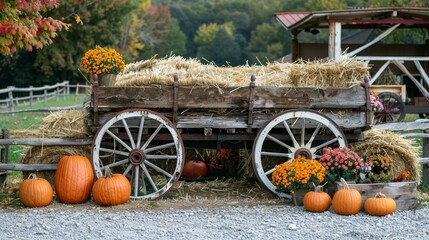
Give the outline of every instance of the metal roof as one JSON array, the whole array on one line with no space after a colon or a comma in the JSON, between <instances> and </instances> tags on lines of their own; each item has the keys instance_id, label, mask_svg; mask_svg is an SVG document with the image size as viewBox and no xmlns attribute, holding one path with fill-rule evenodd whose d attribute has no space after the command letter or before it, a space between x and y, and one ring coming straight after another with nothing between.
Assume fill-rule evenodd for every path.
<instances>
[{"instance_id":1,"label":"metal roof","mask_svg":"<svg viewBox=\"0 0 429 240\"><path fill-rule=\"evenodd\" d=\"M405 27L427 27L429 24L429 8L392 7L388 8L368 8L358 9L336 10L321 11L301 12L278 12L273 14L279 22L288 30L299 30L311 28L327 28L330 21L342 22L345 28L374 28L375 25L386 24L394 24L401 23Z\"/></svg>"}]
</instances>

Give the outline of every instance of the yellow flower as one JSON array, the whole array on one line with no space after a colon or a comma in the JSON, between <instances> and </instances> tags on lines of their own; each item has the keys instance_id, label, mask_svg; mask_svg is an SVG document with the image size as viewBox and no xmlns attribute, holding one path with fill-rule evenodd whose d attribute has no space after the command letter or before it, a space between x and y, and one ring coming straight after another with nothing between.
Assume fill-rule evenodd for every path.
<instances>
[{"instance_id":1,"label":"yellow flower","mask_svg":"<svg viewBox=\"0 0 429 240\"><path fill-rule=\"evenodd\" d=\"M98 74L107 74L112 73L116 74L122 72L125 67L125 63L122 57L122 55L115 50L111 48L105 48L98 46L95 47L97 48L88 50L82 58L80 66L88 72Z\"/></svg>"},{"instance_id":2,"label":"yellow flower","mask_svg":"<svg viewBox=\"0 0 429 240\"><path fill-rule=\"evenodd\" d=\"M313 183L317 185L324 181L326 169L316 160L309 160L303 157L298 157L292 161L288 162L275 166L275 170L272 174L271 179L273 183L277 188L278 190L282 190L291 191L303 188L309 188L311 185Z\"/></svg>"}]
</instances>

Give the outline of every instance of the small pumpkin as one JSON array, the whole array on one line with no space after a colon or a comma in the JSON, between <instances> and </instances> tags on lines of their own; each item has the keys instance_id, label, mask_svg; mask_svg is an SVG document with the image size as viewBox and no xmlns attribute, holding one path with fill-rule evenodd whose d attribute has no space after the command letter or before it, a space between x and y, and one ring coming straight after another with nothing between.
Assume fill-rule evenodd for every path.
<instances>
[{"instance_id":1,"label":"small pumpkin","mask_svg":"<svg viewBox=\"0 0 429 240\"><path fill-rule=\"evenodd\" d=\"M54 182L56 194L60 202L68 204L78 204L86 202L90 199L92 186L94 179L94 173L89 159L83 156L75 155L61 157L56 170Z\"/></svg>"},{"instance_id":2,"label":"small pumpkin","mask_svg":"<svg viewBox=\"0 0 429 240\"><path fill-rule=\"evenodd\" d=\"M92 193L94 202L100 205L105 206L110 206L122 204L128 202L131 192L131 186L129 181L124 175L120 174L113 174L108 166L105 170L105 175L97 179L92 189Z\"/></svg>"},{"instance_id":3,"label":"small pumpkin","mask_svg":"<svg viewBox=\"0 0 429 240\"><path fill-rule=\"evenodd\" d=\"M387 197L383 194L381 193L377 193L374 198L369 198L365 201L364 208L365 212L373 216L384 216L392 213L397 210L396 209L396 202L391 198Z\"/></svg>"},{"instance_id":4,"label":"small pumpkin","mask_svg":"<svg viewBox=\"0 0 429 240\"><path fill-rule=\"evenodd\" d=\"M47 180L43 178L39 178L32 172L27 179L22 182L19 188L19 198L22 203L27 207L41 207L48 206L51 202L53 198L53 190L51 184Z\"/></svg>"},{"instance_id":5,"label":"small pumpkin","mask_svg":"<svg viewBox=\"0 0 429 240\"><path fill-rule=\"evenodd\" d=\"M333 197L332 204L332 208L335 213L342 215L352 215L357 214L360 210L362 206L362 198L360 193L355 189L350 189L346 181L342 178L341 177L342 188L336 192L335 193Z\"/></svg>"},{"instance_id":6,"label":"small pumpkin","mask_svg":"<svg viewBox=\"0 0 429 240\"><path fill-rule=\"evenodd\" d=\"M316 186L313 182L314 191L311 191L305 194L304 197L303 201L304 209L310 212L322 212L326 211L330 208L331 202L331 197L327 193L323 191L323 186L320 185Z\"/></svg>"},{"instance_id":7,"label":"small pumpkin","mask_svg":"<svg viewBox=\"0 0 429 240\"><path fill-rule=\"evenodd\" d=\"M184 177L189 178L202 178L207 177L209 169L208 164L203 161L190 160L186 162L183 169L183 173Z\"/></svg>"}]
</instances>

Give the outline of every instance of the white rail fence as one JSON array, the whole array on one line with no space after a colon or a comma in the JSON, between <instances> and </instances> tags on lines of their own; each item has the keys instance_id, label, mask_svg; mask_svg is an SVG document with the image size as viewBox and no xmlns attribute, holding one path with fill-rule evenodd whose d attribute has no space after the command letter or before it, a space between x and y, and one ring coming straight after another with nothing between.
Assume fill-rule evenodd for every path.
<instances>
[{"instance_id":1,"label":"white rail fence","mask_svg":"<svg viewBox=\"0 0 429 240\"><path fill-rule=\"evenodd\" d=\"M88 95L90 90L91 85L80 85L82 84L71 85L68 80L63 82L52 85L46 85L42 87L35 87L19 88L12 86L10 86L4 89L0 89L0 95L5 94L8 96L5 98L0 100L0 111L6 108L8 113L19 112L14 110L15 106L27 105L32 106L36 103L45 102L55 97L58 102L61 97L65 98L67 96L73 95L76 97L83 94L80 92L85 91L84 95ZM15 92L26 92L29 94L18 94L21 95L27 95L25 96L16 96ZM74 89L74 92L71 92L71 89Z\"/></svg>"}]
</instances>

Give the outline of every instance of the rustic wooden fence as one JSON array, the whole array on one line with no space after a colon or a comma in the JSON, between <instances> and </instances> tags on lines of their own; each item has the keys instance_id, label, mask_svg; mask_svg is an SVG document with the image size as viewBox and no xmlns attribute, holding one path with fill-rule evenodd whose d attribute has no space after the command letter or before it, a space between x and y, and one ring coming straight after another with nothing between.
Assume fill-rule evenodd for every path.
<instances>
[{"instance_id":1,"label":"rustic wooden fence","mask_svg":"<svg viewBox=\"0 0 429 240\"><path fill-rule=\"evenodd\" d=\"M82 90L84 91L83 95L88 95L91 87L90 85L80 85L82 84L71 85L68 80L54 85L46 85L42 87L35 87L19 88L12 86L4 89L0 89L0 94L7 95L7 97L3 99L0 99L0 109L7 109L7 112L10 113L16 112L14 108L16 106L26 105L33 106L33 104L40 102L46 103L50 99L54 98L58 101L60 97L64 97L72 95L76 96L81 95ZM17 96L17 92L25 93L29 94L18 94L21 95L26 95L24 96ZM75 92L70 92L73 88ZM36 111L39 109L34 109L31 111ZM38 110L43 111L43 108Z\"/></svg>"}]
</instances>

